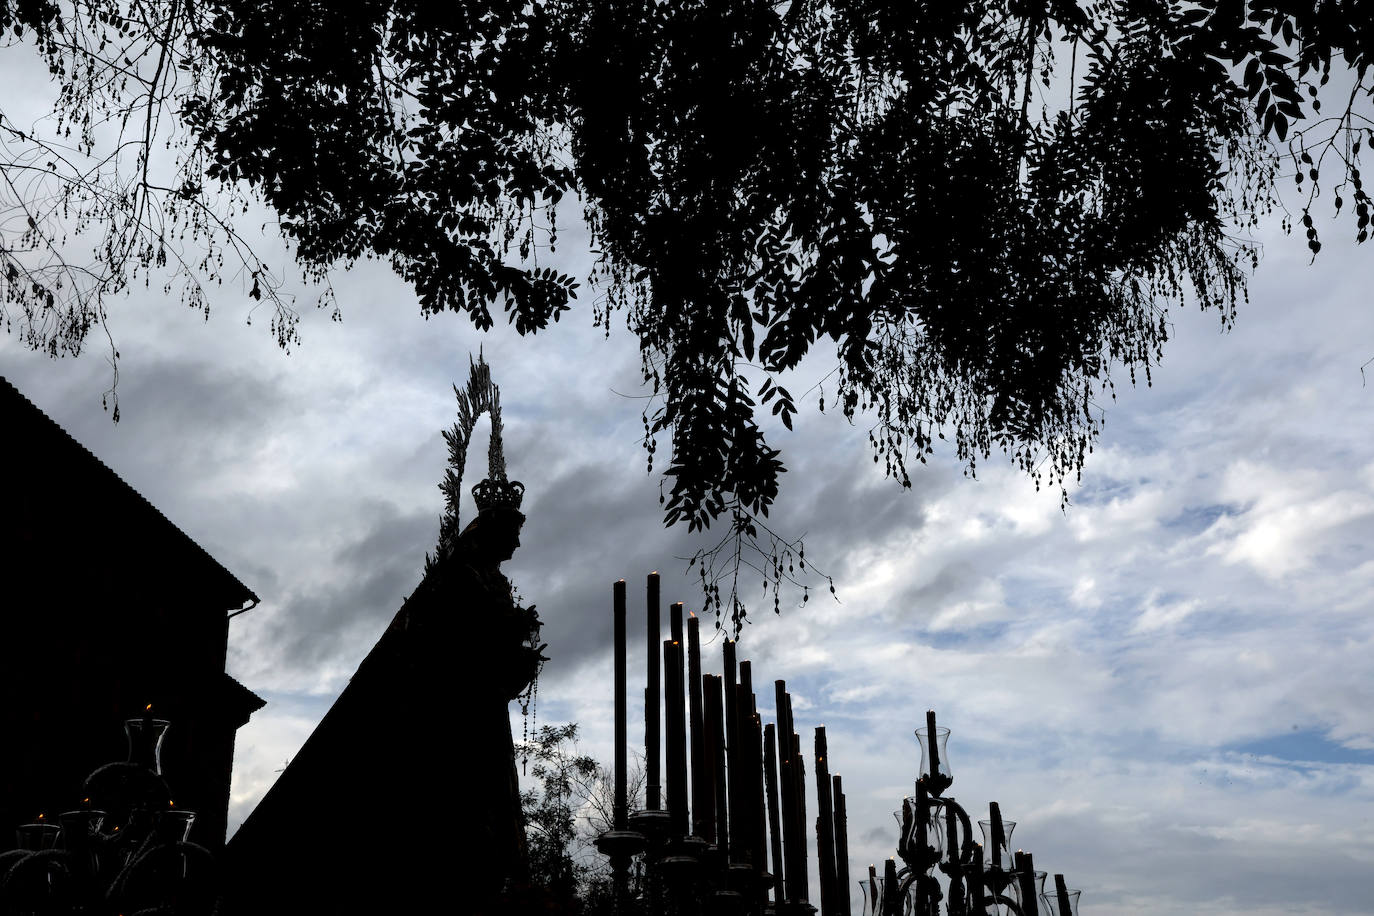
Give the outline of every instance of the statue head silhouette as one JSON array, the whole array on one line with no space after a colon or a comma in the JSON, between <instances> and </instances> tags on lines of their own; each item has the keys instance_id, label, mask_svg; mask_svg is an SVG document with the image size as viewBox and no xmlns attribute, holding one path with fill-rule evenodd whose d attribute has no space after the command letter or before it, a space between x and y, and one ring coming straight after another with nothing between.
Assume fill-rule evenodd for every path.
<instances>
[{"instance_id":1,"label":"statue head silhouette","mask_svg":"<svg viewBox=\"0 0 1374 916\"><path fill-rule=\"evenodd\" d=\"M493 569L512 557L514 552L520 545L520 532L526 517L518 510L508 506L495 506L482 509L474 520L465 527L460 536L460 550L476 566Z\"/></svg>"}]
</instances>

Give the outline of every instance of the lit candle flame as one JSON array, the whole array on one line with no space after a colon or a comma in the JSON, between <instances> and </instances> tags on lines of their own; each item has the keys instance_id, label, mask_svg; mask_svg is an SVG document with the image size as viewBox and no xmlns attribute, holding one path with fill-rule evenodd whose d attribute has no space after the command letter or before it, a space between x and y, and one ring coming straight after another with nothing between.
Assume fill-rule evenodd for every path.
<instances>
[{"instance_id":1,"label":"lit candle flame","mask_svg":"<svg viewBox=\"0 0 1374 916\"><path fill-rule=\"evenodd\" d=\"M153 704L149 703L145 706L145 711L150 711Z\"/></svg>"}]
</instances>

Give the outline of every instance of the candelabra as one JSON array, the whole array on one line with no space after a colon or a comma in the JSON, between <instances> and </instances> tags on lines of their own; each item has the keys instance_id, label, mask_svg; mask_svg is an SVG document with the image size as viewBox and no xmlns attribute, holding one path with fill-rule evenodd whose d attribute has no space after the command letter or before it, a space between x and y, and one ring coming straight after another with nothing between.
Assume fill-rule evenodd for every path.
<instances>
[{"instance_id":1,"label":"candelabra","mask_svg":"<svg viewBox=\"0 0 1374 916\"><path fill-rule=\"evenodd\" d=\"M997 801L989 804L989 818L978 822L983 843L975 842L969 813L951 796L944 795L953 783L947 747L949 729L937 725L935 711L927 711L925 727L916 731L922 757L913 796L907 796L894 816L899 825L897 856L886 860L882 877L870 864L867 879L859 882L865 916L939 916L942 900L948 916L1076 916L1081 890L1068 888L1062 874L1055 874L1053 887L1046 890L1047 872L1035 870L1032 854L1021 850L1011 852L1010 839L1017 823L1003 818ZM935 873L937 869L947 877L943 887Z\"/></svg>"},{"instance_id":2,"label":"candelabra","mask_svg":"<svg viewBox=\"0 0 1374 916\"><path fill-rule=\"evenodd\" d=\"M144 717L127 719L124 724L128 745L128 759L99 767L84 780L81 807L61 813L54 824L41 813L36 821L18 827L18 848L0 854L0 913L75 916L210 916L220 908L218 864L208 849L188 840L196 814L176 806L161 770L161 744L171 723L151 716L150 706Z\"/></svg>"}]
</instances>

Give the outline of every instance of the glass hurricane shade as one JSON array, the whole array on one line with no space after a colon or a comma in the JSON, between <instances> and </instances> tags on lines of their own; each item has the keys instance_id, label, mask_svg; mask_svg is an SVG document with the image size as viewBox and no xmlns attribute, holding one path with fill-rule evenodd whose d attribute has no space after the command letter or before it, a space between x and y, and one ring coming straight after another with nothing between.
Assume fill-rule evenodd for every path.
<instances>
[{"instance_id":1,"label":"glass hurricane shade","mask_svg":"<svg viewBox=\"0 0 1374 916\"><path fill-rule=\"evenodd\" d=\"M1016 903L1018 911L1023 913L1027 911L1026 901L1022 892L1021 879L1024 872L1019 870L1014 870L1007 873L1012 879L1005 895ZM1047 871L1033 870L1033 884L1034 892L1037 898L1043 900L1045 895L1045 885L1047 877Z\"/></svg>"},{"instance_id":2,"label":"glass hurricane shade","mask_svg":"<svg viewBox=\"0 0 1374 916\"><path fill-rule=\"evenodd\" d=\"M147 767L158 775L162 773L160 755L163 740L170 725L168 720L145 717L127 719L124 724L128 745L128 762Z\"/></svg>"},{"instance_id":3,"label":"glass hurricane shade","mask_svg":"<svg viewBox=\"0 0 1374 916\"><path fill-rule=\"evenodd\" d=\"M16 832L19 849L35 852L56 848L61 830L57 824L36 822L19 825Z\"/></svg>"},{"instance_id":4,"label":"glass hurricane shade","mask_svg":"<svg viewBox=\"0 0 1374 916\"><path fill-rule=\"evenodd\" d=\"M882 916L882 907L884 878L879 876L874 878L868 878L858 881L861 893L862 909L862 916Z\"/></svg>"},{"instance_id":5,"label":"glass hurricane shade","mask_svg":"<svg viewBox=\"0 0 1374 916\"><path fill-rule=\"evenodd\" d=\"M951 780L952 773L950 768L947 747L950 730L946 727L938 726L934 729L938 763L938 773ZM921 758L918 779L929 776L931 772L930 757L930 738L929 729L924 726L915 730L921 751Z\"/></svg>"},{"instance_id":6,"label":"glass hurricane shade","mask_svg":"<svg viewBox=\"0 0 1374 916\"><path fill-rule=\"evenodd\" d=\"M1003 819L1002 823L1003 829L1003 846L994 849L993 838L993 825L991 820L982 820L978 821L983 838L985 868L998 868L1009 871L1013 866L1014 862L1011 850L1011 838L1017 822Z\"/></svg>"},{"instance_id":7,"label":"glass hurricane shade","mask_svg":"<svg viewBox=\"0 0 1374 916\"><path fill-rule=\"evenodd\" d=\"M1022 916L1019 885L1019 874L1014 871L988 871L983 874L986 887L986 907L988 916Z\"/></svg>"},{"instance_id":8,"label":"glass hurricane shade","mask_svg":"<svg viewBox=\"0 0 1374 916\"><path fill-rule=\"evenodd\" d=\"M924 834L925 845L935 851L935 858L931 864L931 868L945 859L947 849L945 799L937 798L930 798ZM908 799L912 813L911 821L905 833L901 833L899 846L908 847L916 842L920 827L915 816L917 808L914 800ZM900 830L904 822L904 813L901 808L892 812Z\"/></svg>"},{"instance_id":9,"label":"glass hurricane shade","mask_svg":"<svg viewBox=\"0 0 1374 916\"><path fill-rule=\"evenodd\" d=\"M175 843L188 841L191 829L196 816L194 812L187 810L171 808L160 812L154 830L158 843Z\"/></svg>"},{"instance_id":10,"label":"glass hurricane shade","mask_svg":"<svg viewBox=\"0 0 1374 916\"><path fill-rule=\"evenodd\" d=\"M1041 906L1040 911L1043 916L1078 916L1078 904L1081 893L1081 889L1067 889L1068 908L1061 907L1061 902L1056 892L1052 891L1040 895Z\"/></svg>"},{"instance_id":11,"label":"glass hurricane shade","mask_svg":"<svg viewBox=\"0 0 1374 916\"><path fill-rule=\"evenodd\" d=\"M937 861L944 861L948 849L944 800L939 798L930 798L929 803L929 819L927 827L927 843L935 850Z\"/></svg>"}]
</instances>

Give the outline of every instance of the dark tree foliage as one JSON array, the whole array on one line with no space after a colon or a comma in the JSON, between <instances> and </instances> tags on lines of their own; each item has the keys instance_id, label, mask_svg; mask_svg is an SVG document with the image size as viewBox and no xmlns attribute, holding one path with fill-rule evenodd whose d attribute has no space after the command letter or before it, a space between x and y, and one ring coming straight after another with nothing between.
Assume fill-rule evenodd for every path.
<instances>
[{"instance_id":1,"label":"dark tree foliage","mask_svg":"<svg viewBox=\"0 0 1374 916\"><path fill-rule=\"evenodd\" d=\"M486 329L498 304L521 333L542 329L568 307L577 281L538 265L539 248L556 244L556 204L576 193L596 249L597 322L620 315L639 339L650 400L643 434L652 471L660 438L667 439L665 521L702 529L724 518L738 569L741 540L756 546L785 465L760 424L770 413L791 429L800 399L783 386L807 354L835 352L817 398L866 423L875 461L906 487L909 467L947 440L970 474L996 451L1063 494L1099 435L1114 370L1148 379L1168 337L1167 307L1192 299L1230 324L1259 250L1248 233L1277 205L1276 180L1293 176L1301 199L1284 221L1299 220L1314 257L1320 247L1313 211L1324 188L1361 243L1369 236L1370 204L1358 165L1362 144L1374 140L1368 109L1374 21L1354 0L970 0L897 4L868 1L479 0L475 2L236 0L64 3L0 1L0 26L28 31L60 81L86 86L100 61L136 75L123 97L105 85L59 103L75 110L95 97L131 100L122 117L169 107L188 129L181 179L157 199L147 168L117 200L145 245L97 252L112 277L159 256L167 233L147 208L159 201L209 214L214 188L255 193L276 211L307 272L383 257L416 288L424 312L460 311ZM51 279L25 266L14 234L5 234L6 305L34 344L78 346L91 322L103 323L102 288L73 306ZM258 295L277 296L275 283L228 236ZM102 50L130 29L143 43L127 65ZM790 547L776 541L756 559L776 583ZM34 318L54 314L71 316L34 333Z\"/></svg>"}]
</instances>

